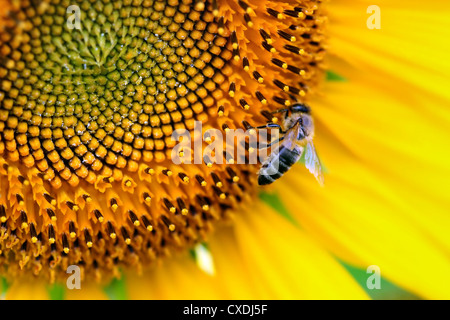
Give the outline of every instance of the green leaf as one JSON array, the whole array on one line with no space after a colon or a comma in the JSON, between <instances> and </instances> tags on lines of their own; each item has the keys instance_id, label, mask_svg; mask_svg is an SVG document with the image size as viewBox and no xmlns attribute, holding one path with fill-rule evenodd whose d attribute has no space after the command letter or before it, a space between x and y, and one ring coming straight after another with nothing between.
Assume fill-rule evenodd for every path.
<instances>
[{"instance_id":1,"label":"green leaf","mask_svg":"<svg viewBox=\"0 0 450 320\"><path fill-rule=\"evenodd\" d=\"M6 293L9 287L9 283L7 282L6 278L2 277L0 277L0 299L2 299Z\"/></svg>"},{"instance_id":2,"label":"green leaf","mask_svg":"<svg viewBox=\"0 0 450 320\"><path fill-rule=\"evenodd\" d=\"M114 300L128 300L128 296L126 288L126 280L124 276L122 275L120 279L113 279L108 285L104 287L104 291L109 298L109 299Z\"/></svg>"},{"instance_id":3,"label":"green leaf","mask_svg":"<svg viewBox=\"0 0 450 320\"><path fill-rule=\"evenodd\" d=\"M196 259L196 253L194 249L192 248L190 249L189 250L189 254L191 258L195 261Z\"/></svg>"},{"instance_id":4,"label":"green leaf","mask_svg":"<svg viewBox=\"0 0 450 320\"><path fill-rule=\"evenodd\" d=\"M51 300L63 300L65 299L66 289L64 285L59 283L56 283L52 285L47 287L47 291L49 296Z\"/></svg>"},{"instance_id":5,"label":"green leaf","mask_svg":"<svg viewBox=\"0 0 450 320\"><path fill-rule=\"evenodd\" d=\"M345 263L341 261L341 263L360 285L373 300L417 300L422 299L413 294L404 290L381 276L381 287L380 289L369 289L366 283L368 278L371 274L366 272L366 270L355 267ZM383 270L381 270L381 275L382 275Z\"/></svg>"},{"instance_id":6,"label":"green leaf","mask_svg":"<svg viewBox=\"0 0 450 320\"><path fill-rule=\"evenodd\" d=\"M327 71L326 72L326 81L338 81L342 82L347 81L347 79L340 75L330 70L329 70Z\"/></svg>"},{"instance_id":7,"label":"green leaf","mask_svg":"<svg viewBox=\"0 0 450 320\"><path fill-rule=\"evenodd\" d=\"M284 205L278 195L275 193L260 192L259 194L259 198L275 210L281 215L295 225L298 226L298 224Z\"/></svg>"}]
</instances>

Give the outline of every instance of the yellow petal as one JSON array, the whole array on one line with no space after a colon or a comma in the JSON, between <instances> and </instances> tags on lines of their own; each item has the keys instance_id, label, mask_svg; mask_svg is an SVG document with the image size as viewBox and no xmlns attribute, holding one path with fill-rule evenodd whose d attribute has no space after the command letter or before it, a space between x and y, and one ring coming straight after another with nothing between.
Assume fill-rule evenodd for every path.
<instances>
[{"instance_id":1,"label":"yellow petal","mask_svg":"<svg viewBox=\"0 0 450 320\"><path fill-rule=\"evenodd\" d=\"M19 281L14 281L8 289L5 294L5 300L47 300L50 298L48 292L46 283L42 281L37 281L32 279L26 280L22 279Z\"/></svg>"},{"instance_id":2,"label":"yellow petal","mask_svg":"<svg viewBox=\"0 0 450 320\"><path fill-rule=\"evenodd\" d=\"M210 243L211 251L216 261L217 274L233 299L363 299L367 297L361 288L340 264L325 250L292 223L263 203L257 202L249 211L236 217L235 225L216 235Z\"/></svg>"},{"instance_id":3,"label":"yellow petal","mask_svg":"<svg viewBox=\"0 0 450 320\"><path fill-rule=\"evenodd\" d=\"M448 3L434 1L430 3L416 2L392 1L379 2L381 10L381 30L369 30L366 26L366 8L373 3L364 0L354 1L340 0L331 2L330 13L331 50L337 57L330 59L330 68L348 81L328 83L323 88L324 95L313 103L317 126L316 131L317 150L329 173L325 179L325 188L320 188L304 168L298 166L274 187L305 230L339 257L362 268L375 264L379 266L383 276L420 296L427 298L449 298L447 284L450 280L450 219L448 213L450 198L448 194L450 175L448 160L450 156L450 113L448 109L450 99L448 74L450 70L450 64L446 56L450 44L443 39L449 39Z\"/></svg>"},{"instance_id":4,"label":"yellow petal","mask_svg":"<svg viewBox=\"0 0 450 320\"><path fill-rule=\"evenodd\" d=\"M227 296L223 295L220 286L216 285L220 279L211 276L200 270L193 259L186 254L179 256L165 259L164 263L159 264L148 270L141 275L131 272L125 272L127 292L129 299L149 299L153 300L176 299L186 299L190 300L205 299L227 299Z\"/></svg>"},{"instance_id":5,"label":"yellow petal","mask_svg":"<svg viewBox=\"0 0 450 320\"><path fill-rule=\"evenodd\" d=\"M81 282L81 289L66 289L65 294L65 299L68 300L105 300L109 299L105 292L100 284L96 283L91 283Z\"/></svg>"},{"instance_id":6,"label":"yellow petal","mask_svg":"<svg viewBox=\"0 0 450 320\"><path fill-rule=\"evenodd\" d=\"M330 45L333 52L346 59L354 65L367 72L384 73L386 82L395 82L400 81L420 87L444 98L450 98L450 92L448 88L448 72L450 68L450 63L448 59L450 31L448 15L450 4L444 1L434 0L425 3L421 1L383 0L376 3L380 7L381 29L369 29L366 22L370 15L366 13L368 7L374 3L367 0L337 0L330 2Z\"/></svg>"},{"instance_id":7,"label":"yellow petal","mask_svg":"<svg viewBox=\"0 0 450 320\"><path fill-rule=\"evenodd\" d=\"M450 283L450 218L448 214L450 203L448 192L450 173L447 163L450 156L447 147L450 135L444 121L438 120L436 116L418 111L426 98L431 109L439 103L428 93L413 92L416 99L410 98L410 84L395 82L395 90L389 90L377 74L364 75L340 62L333 65L340 68L340 74L349 80L345 82L328 83L325 88L326 94L314 103L317 121L317 149L329 173L325 178L325 188L320 188L304 167L298 165L275 186L284 203L296 216L301 225L327 248L346 261L364 268L374 264L379 266L383 275L393 282L420 296L428 298L449 298L446 283Z\"/></svg>"},{"instance_id":8,"label":"yellow petal","mask_svg":"<svg viewBox=\"0 0 450 320\"><path fill-rule=\"evenodd\" d=\"M318 106L318 116L322 124L318 125L317 148L329 172L325 179L325 188L320 188L306 170L298 165L277 186L286 206L295 213L301 225L338 256L354 264L364 267L375 264L381 267L382 273L392 281L417 294L429 298L448 297L448 289L445 283L449 283L450 218L447 211L450 205L447 189L450 175L444 163L448 157L448 151L442 149L449 136L439 127L408 111L409 102L404 103L383 93L375 95L375 91L361 82L335 85L340 89L328 90L328 94ZM423 128L422 137L414 137L415 128ZM380 130L390 133L388 137L380 137ZM416 143L422 138L428 140L428 145ZM402 118L412 122L408 125L402 124ZM373 112L374 107L381 112Z\"/></svg>"},{"instance_id":9,"label":"yellow petal","mask_svg":"<svg viewBox=\"0 0 450 320\"><path fill-rule=\"evenodd\" d=\"M392 195L386 194L396 190L391 187L383 191L378 178L364 172L355 166L351 171L352 176L359 181L350 182L331 174L326 177L326 185L324 189L313 185L314 181L303 172L299 174L295 168L278 187L280 196L290 210L297 210L296 216L302 226L325 247L342 259L363 268L373 265L379 265L383 276L420 296L431 298L448 298L448 289L450 264L448 252L430 232L412 217L408 219L408 211L389 199ZM293 197L299 196L294 189L302 190L302 201L292 202Z\"/></svg>"}]
</instances>

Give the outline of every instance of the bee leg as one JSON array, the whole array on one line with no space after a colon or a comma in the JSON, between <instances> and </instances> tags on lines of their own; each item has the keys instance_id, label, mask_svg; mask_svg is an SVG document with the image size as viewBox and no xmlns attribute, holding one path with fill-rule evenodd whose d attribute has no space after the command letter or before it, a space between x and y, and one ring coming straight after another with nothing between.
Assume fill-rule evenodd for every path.
<instances>
[{"instance_id":1,"label":"bee leg","mask_svg":"<svg viewBox=\"0 0 450 320\"><path fill-rule=\"evenodd\" d=\"M284 113L284 119L287 119L288 117L288 116L290 109L284 108L283 109L279 109L272 112L271 113L271 114L275 114Z\"/></svg>"},{"instance_id":2,"label":"bee leg","mask_svg":"<svg viewBox=\"0 0 450 320\"><path fill-rule=\"evenodd\" d=\"M265 125L254 127L248 123L248 122L244 120L242 123L245 129L248 130L257 130L269 128L276 128L280 129L280 126L276 124L270 123L265 124Z\"/></svg>"},{"instance_id":3,"label":"bee leg","mask_svg":"<svg viewBox=\"0 0 450 320\"><path fill-rule=\"evenodd\" d=\"M269 128L276 128L280 130L278 131L282 134L286 134L287 132L287 130L283 130L281 126L278 124L273 123L269 123L264 127Z\"/></svg>"},{"instance_id":4,"label":"bee leg","mask_svg":"<svg viewBox=\"0 0 450 320\"><path fill-rule=\"evenodd\" d=\"M267 123L266 125L255 127L249 127L246 129L252 129L261 130L259 129L275 128L279 129L280 133L284 134L287 132L283 130L279 124L271 123Z\"/></svg>"}]
</instances>

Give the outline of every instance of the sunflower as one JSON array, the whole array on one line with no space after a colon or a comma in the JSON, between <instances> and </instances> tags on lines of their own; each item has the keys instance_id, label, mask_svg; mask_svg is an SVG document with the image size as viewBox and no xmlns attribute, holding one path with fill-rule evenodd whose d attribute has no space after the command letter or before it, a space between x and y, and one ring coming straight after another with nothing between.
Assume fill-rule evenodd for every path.
<instances>
[{"instance_id":1,"label":"sunflower","mask_svg":"<svg viewBox=\"0 0 450 320\"><path fill-rule=\"evenodd\" d=\"M78 1L80 29L67 23L69 1L37 1L1 2L6 11L0 15L0 217L1 221L0 260L7 298L24 297L194 299L367 298L367 294L348 270L377 265L384 278L420 298L447 298L450 274L447 179L450 175L446 159L448 155L447 72L450 68L445 57L447 33L445 13L449 6L435 1L429 6L398 1L380 2L381 30L366 27L368 1L204 1ZM214 164L208 158L200 165L171 163L172 134L175 129L193 130L195 121L201 122L204 128L246 129L280 121L273 112L299 102L311 105L316 129L314 141L324 167L326 187L320 187L302 164L295 165L284 177L265 189L257 187L258 165L235 164L231 155L224 154L225 164ZM63 286L69 264L82 268L83 290L66 290Z\"/></svg>"}]
</instances>

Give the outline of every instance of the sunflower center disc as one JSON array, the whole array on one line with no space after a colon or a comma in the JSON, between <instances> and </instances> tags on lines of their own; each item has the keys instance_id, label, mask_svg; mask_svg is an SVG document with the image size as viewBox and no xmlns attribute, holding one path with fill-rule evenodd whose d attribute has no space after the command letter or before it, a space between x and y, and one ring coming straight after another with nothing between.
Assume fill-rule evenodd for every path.
<instances>
[{"instance_id":1,"label":"sunflower center disc","mask_svg":"<svg viewBox=\"0 0 450 320\"><path fill-rule=\"evenodd\" d=\"M230 1L154 0L102 1L29 0L8 2L0 18L0 254L1 272L11 276L22 274L43 275L51 280L64 276L68 265L76 264L83 268L85 276L102 277L117 274L120 266L143 266L175 249L184 249L204 240L215 220L225 220L231 211L256 193L257 165L215 164L175 165L170 159L175 142L170 138L175 129L193 130L197 120L207 128L230 129L261 125L277 120L270 112L306 99L320 78L324 50L322 46L324 14L318 1L298 1L294 4L280 1Z\"/></svg>"}]
</instances>

